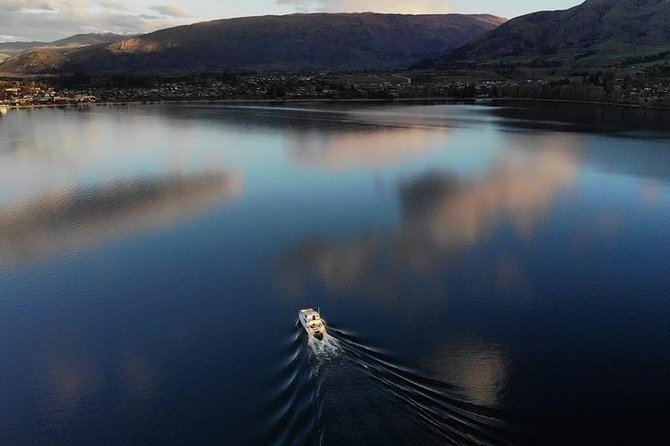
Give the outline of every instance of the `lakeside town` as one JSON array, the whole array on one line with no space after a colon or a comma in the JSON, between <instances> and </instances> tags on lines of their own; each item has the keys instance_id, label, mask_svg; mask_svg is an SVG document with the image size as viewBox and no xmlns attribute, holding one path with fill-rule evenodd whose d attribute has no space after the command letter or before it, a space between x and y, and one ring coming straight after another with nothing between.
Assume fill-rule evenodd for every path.
<instances>
[{"instance_id":1,"label":"lakeside town","mask_svg":"<svg viewBox=\"0 0 670 446\"><path fill-rule=\"evenodd\" d=\"M444 73L435 72L387 73L251 74L247 73L237 74L224 73L169 77L144 75L116 75L94 78L79 74L57 77L0 79L0 112L12 107L61 106L101 103L159 102L170 101L301 100L396 100L416 98L437 99L504 98L551 99L598 102L670 108L670 78L665 69L632 75L609 71L590 73L572 73L569 77L545 76L534 78L503 78L496 74L485 77L485 73L456 72Z\"/></svg>"}]
</instances>

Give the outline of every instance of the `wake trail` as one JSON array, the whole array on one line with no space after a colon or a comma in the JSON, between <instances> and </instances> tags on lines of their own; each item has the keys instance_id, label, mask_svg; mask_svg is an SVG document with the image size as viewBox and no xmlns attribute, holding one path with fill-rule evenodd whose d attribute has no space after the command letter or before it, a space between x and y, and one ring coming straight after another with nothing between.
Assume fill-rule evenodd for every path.
<instances>
[{"instance_id":1,"label":"wake trail","mask_svg":"<svg viewBox=\"0 0 670 446\"><path fill-rule=\"evenodd\" d=\"M308 339L308 345L313 355L314 355L321 360L327 359L335 357L342 352L340 345L337 339L332 336L327 332L325 332L322 341L310 336Z\"/></svg>"},{"instance_id":2,"label":"wake trail","mask_svg":"<svg viewBox=\"0 0 670 446\"><path fill-rule=\"evenodd\" d=\"M264 428L255 444L278 446L310 446L317 444L319 435L317 427L316 408L316 396L314 388L309 354L304 347L304 339L300 331L293 330L286 339L285 346L278 351L277 368L271 380L267 384L269 391L268 406L264 412L265 418Z\"/></svg>"},{"instance_id":3,"label":"wake trail","mask_svg":"<svg viewBox=\"0 0 670 446\"><path fill-rule=\"evenodd\" d=\"M489 445L530 444L531 442L513 426L501 418L494 410L469 403L456 387L429 377L416 370L400 364L385 351L367 345L350 333L333 327L329 327L333 343L341 354L346 354L356 366L363 369L387 391L401 401L409 414L440 443L460 445Z\"/></svg>"},{"instance_id":4,"label":"wake trail","mask_svg":"<svg viewBox=\"0 0 670 446\"><path fill-rule=\"evenodd\" d=\"M413 444L488 445L536 444L500 416L495 410L469 403L459 388L431 377L403 364L386 351L367 344L353 333L328 325L322 341L306 334L298 322L295 328L281 354L280 366L273 382L272 408L264 444L277 446L341 444L343 440L357 438L360 442L374 444ZM403 428L394 425L404 413L406 422Z\"/></svg>"}]
</instances>

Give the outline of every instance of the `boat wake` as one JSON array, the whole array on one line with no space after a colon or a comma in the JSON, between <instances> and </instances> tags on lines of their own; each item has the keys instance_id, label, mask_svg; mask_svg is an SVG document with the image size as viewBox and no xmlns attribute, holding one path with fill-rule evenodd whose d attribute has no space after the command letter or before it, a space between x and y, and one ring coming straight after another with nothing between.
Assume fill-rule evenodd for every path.
<instances>
[{"instance_id":1,"label":"boat wake","mask_svg":"<svg viewBox=\"0 0 670 446\"><path fill-rule=\"evenodd\" d=\"M322 360L332 358L338 355L342 351L337 339L332 336L328 333L324 333L323 339L319 340L311 336L308 339L308 345L313 355Z\"/></svg>"},{"instance_id":2,"label":"boat wake","mask_svg":"<svg viewBox=\"0 0 670 446\"><path fill-rule=\"evenodd\" d=\"M318 444L318 438L317 419L315 415L315 391L312 383L313 377L310 372L309 355L304 346L303 332L297 330L298 326L287 338L287 344L283 350L279 352L278 368L271 382L267 383L269 398L265 401L269 406L261 410L266 419L265 426L260 436L254 443L260 445L286 446L290 445L303 446Z\"/></svg>"},{"instance_id":3,"label":"boat wake","mask_svg":"<svg viewBox=\"0 0 670 446\"><path fill-rule=\"evenodd\" d=\"M497 411L468 402L457 387L429 377L420 371L401 365L385 352L365 345L352 334L335 329L330 329L336 337L338 346L349 356L358 367L362 368L388 392L395 396L409 415L420 425L436 444L471 445L503 445L534 444L532 440L514 426L504 420Z\"/></svg>"},{"instance_id":4,"label":"boat wake","mask_svg":"<svg viewBox=\"0 0 670 446\"><path fill-rule=\"evenodd\" d=\"M274 396L272 414L266 437L260 443L278 445L338 445L342 444L393 445L499 445L536 444L493 410L467 402L458 388L426 376L419 371L402 365L388 353L367 345L353 334L330 326L321 341L306 335L298 323L281 370L280 385Z\"/></svg>"}]
</instances>

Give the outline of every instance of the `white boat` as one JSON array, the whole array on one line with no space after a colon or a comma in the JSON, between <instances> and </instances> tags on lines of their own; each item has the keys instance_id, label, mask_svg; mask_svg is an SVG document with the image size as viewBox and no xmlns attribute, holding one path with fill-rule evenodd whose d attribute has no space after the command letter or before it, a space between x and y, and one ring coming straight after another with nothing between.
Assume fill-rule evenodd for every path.
<instances>
[{"instance_id":1,"label":"white boat","mask_svg":"<svg viewBox=\"0 0 670 446\"><path fill-rule=\"evenodd\" d=\"M321 318L319 312L310 308L300 310L299 314L299 318L300 322L307 333L317 339L322 340L326 330L325 323Z\"/></svg>"}]
</instances>

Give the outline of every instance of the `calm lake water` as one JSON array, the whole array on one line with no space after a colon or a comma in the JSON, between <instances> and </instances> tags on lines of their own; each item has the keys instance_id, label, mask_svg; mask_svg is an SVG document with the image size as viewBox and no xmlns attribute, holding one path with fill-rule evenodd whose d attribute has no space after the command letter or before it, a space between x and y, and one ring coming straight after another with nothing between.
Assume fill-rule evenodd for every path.
<instances>
[{"instance_id":1,"label":"calm lake water","mask_svg":"<svg viewBox=\"0 0 670 446\"><path fill-rule=\"evenodd\" d=\"M670 137L667 115L647 111L554 104L509 104L500 107L477 105L293 105L289 107L194 105L15 111L0 117L0 444L239 445L662 444L670 440ZM329 326L329 336L320 344L310 343L296 321L299 308L319 307Z\"/></svg>"}]
</instances>

